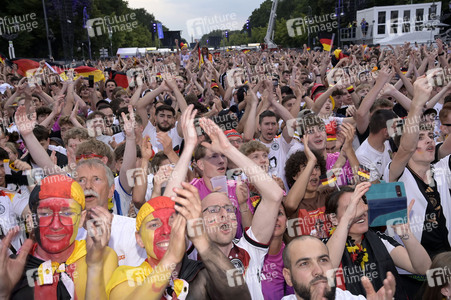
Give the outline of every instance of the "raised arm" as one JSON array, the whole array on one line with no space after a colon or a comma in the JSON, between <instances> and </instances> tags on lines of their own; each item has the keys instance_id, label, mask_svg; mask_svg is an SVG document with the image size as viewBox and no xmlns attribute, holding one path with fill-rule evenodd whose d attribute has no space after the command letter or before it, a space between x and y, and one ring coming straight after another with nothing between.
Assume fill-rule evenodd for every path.
<instances>
[{"instance_id":1,"label":"raised arm","mask_svg":"<svg viewBox=\"0 0 451 300\"><path fill-rule=\"evenodd\" d=\"M246 142L251 140L254 138L255 128L256 130L258 98L252 89L250 89L245 97L246 105L245 116L246 114L246 122L244 128L243 140Z\"/></svg>"},{"instance_id":2,"label":"raised arm","mask_svg":"<svg viewBox=\"0 0 451 300\"><path fill-rule=\"evenodd\" d=\"M341 218L340 223L336 218L336 216L332 216L332 220L336 228L336 229L328 241L327 246L329 250L330 257L333 267L334 268L338 268L341 262L345 246L349 231L349 229L356 220L355 219L361 216L368 209L366 205L363 204L362 198L369 189L372 184L368 182L364 182L357 185L354 192L351 197L351 200L344 214Z\"/></svg>"},{"instance_id":3,"label":"raised arm","mask_svg":"<svg viewBox=\"0 0 451 300\"><path fill-rule=\"evenodd\" d=\"M419 137L419 123L423 112L423 108L425 104L429 99L432 89L428 82L427 78L423 76L416 81L414 85L414 97L412 101L411 108L406 119L399 147L390 165L389 178L389 182L397 181L403 172L409 160L416 150Z\"/></svg>"},{"instance_id":4,"label":"raised arm","mask_svg":"<svg viewBox=\"0 0 451 300\"><path fill-rule=\"evenodd\" d=\"M207 270L207 284L206 288L211 298L213 296L218 299L250 299L250 295L246 284L242 285L230 286L228 282L228 271L235 269L230 261L212 241L208 237L203 224L199 227L199 222L205 222L202 215L201 206L202 208L200 197L197 188L185 182L182 182L182 188L176 188L177 197L174 199L178 205L174 207L187 221L187 228L200 228L200 231L187 230L188 236L197 250Z\"/></svg>"},{"instance_id":5,"label":"raised arm","mask_svg":"<svg viewBox=\"0 0 451 300\"><path fill-rule=\"evenodd\" d=\"M129 112L128 117L122 112L122 116L124 123L123 129L125 134L126 143L123 157L123 162L119 173L119 177L120 183L126 193L131 194L132 188L129 184L127 176L127 172L128 170L136 168L137 153L136 152L136 143L135 128L136 124L135 117L133 109L129 104L128 109Z\"/></svg>"},{"instance_id":6,"label":"raised arm","mask_svg":"<svg viewBox=\"0 0 451 300\"><path fill-rule=\"evenodd\" d=\"M36 115L34 112L30 120L28 117L24 106L20 106L17 110L15 117L15 122L20 133L31 156L38 166L42 168L48 172L50 169L50 174L64 173L63 169L53 163L51 159L45 150L34 135L33 133L33 129L36 123Z\"/></svg>"},{"instance_id":7,"label":"raised arm","mask_svg":"<svg viewBox=\"0 0 451 300\"><path fill-rule=\"evenodd\" d=\"M317 159L313 152L309 149L308 142L308 134L303 137L304 151L306 155L308 160L307 164L304 169L300 174L291 188L283 202L288 216L293 214L296 210L303 199L307 188L310 177L317 163Z\"/></svg>"},{"instance_id":8,"label":"raised arm","mask_svg":"<svg viewBox=\"0 0 451 300\"><path fill-rule=\"evenodd\" d=\"M369 92L362 101L358 109L355 117L357 126L357 129L360 134L364 133L368 127L369 123L369 112L377 97L379 93L384 86L386 82L388 82L391 76L386 70L379 71L377 79L375 84Z\"/></svg>"},{"instance_id":9,"label":"raised arm","mask_svg":"<svg viewBox=\"0 0 451 300\"><path fill-rule=\"evenodd\" d=\"M211 139L212 143L203 142L202 145L214 152L223 154L236 165L241 167L251 183L257 188L262 197L262 200L254 215L252 222L252 231L259 242L265 244L269 242L273 232L278 213L278 211L283 195L283 191L275 181L261 168L232 145L219 127L211 120L203 118L199 121L201 126Z\"/></svg>"},{"instance_id":10,"label":"raised arm","mask_svg":"<svg viewBox=\"0 0 451 300\"><path fill-rule=\"evenodd\" d=\"M193 152L197 144L197 134L196 130L194 126L194 121L197 111L198 110L193 110L193 105L189 105L182 115L180 121L183 132L183 136L185 141L185 147L171 175L171 177L164 192L164 196L169 196L167 197L175 196L174 187L181 187L181 182L185 181L186 176L188 171L188 167L190 164Z\"/></svg>"}]
</instances>

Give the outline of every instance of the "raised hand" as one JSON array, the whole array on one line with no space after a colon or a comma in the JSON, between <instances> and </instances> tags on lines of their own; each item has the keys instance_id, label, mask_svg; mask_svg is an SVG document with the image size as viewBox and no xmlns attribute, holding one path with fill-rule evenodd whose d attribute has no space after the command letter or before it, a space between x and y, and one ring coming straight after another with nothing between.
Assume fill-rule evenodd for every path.
<instances>
[{"instance_id":1,"label":"raised hand","mask_svg":"<svg viewBox=\"0 0 451 300\"><path fill-rule=\"evenodd\" d=\"M174 192L178 195L172 199L176 202L175 207L176 211L186 219L187 223L187 234L190 239L194 244L198 241L202 239L206 239L206 234L204 225L203 220L201 206L202 208L200 197L197 188L185 182L182 182L183 189L179 188L174 188ZM189 230L195 228L197 230Z\"/></svg>"},{"instance_id":2,"label":"raised hand","mask_svg":"<svg viewBox=\"0 0 451 300\"><path fill-rule=\"evenodd\" d=\"M197 113L197 110L195 110L193 105L191 104L190 104L183 113L180 120L181 124L181 126L186 145L196 146L197 144L197 133L194 124L194 120Z\"/></svg>"},{"instance_id":3,"label":"raised hand","mask_svg":"<svg viewBox=\"0 0 451 300\"><path fill-rule=\"evenodd\" d=\"M306 156L308 161L317 162L317 158L314 154L309 147L309 135L307 134L303 136L304 152Z\"/></svg>"},{"instance_id":4,"label":"raised hand","mask_svg":"<svg viewBox=\"0 0 451 300\"><path fill-rule=\"evenodd\" d=\"M186 220L184 216L178 214L174 219L171 229L169 244L168 249L165 254L162 260L166 265L177 264L182 260L186 250L185 238L186 228Z\"/></svg>"},{"instance_id":5,"label":"raised hand","mask_svg":"<svg viewBox=\"0 0 451 300\"><path fill-rule=\"evenodd\" d=\"M161 143L163 147L163 151L165 154L169 153L172 149L172 140L169 136L167 132L158 132L157 135L157 140Z\"/></svg>"},{"instance_id":6,"label":"raised hand","mask_svg":"<svg viewBox=\"0 0 451 300\"><path fill-rule=\"evenodd\" d=\"M202 145L213 152L218 153L224 153L233 147L223 132L213 121L209 119L201 118L199 122L202 128L207 134L211 138L211 143L203 142L202 141Z\"/></svg>"},{"instance_id":7,"label":"raised hand","mask_svg":"<svg viewBox=\"0 0 451 300\"><path fill-rule=\"evenodd\" d=\"M10 245L12 238L19 232L17 227L9 232L6 236L0 243L0 299L9 299L10 294L14 287L20 279L23 273L28 253L29 253L33 245L33 241L28 238L22 246L17 257L14 259L10 258L8 254L8 249Z\"/></svg>"},{"instance_id":8,"label":"raised hand","mask_svg":"<svg viewBox=\"0 0 451 300\"><path fill-rule=\"evenodd\" d=\"M358 205L362 200L362 198L369 189L371 185L371 183L367 182L363 182L358 184L355 188L355 190L351 197L351 200L344 214L343 219L348 221L348 222L352 223L356 217L360 216L363 212L364 211L359 210Z\"/></svg>"},{"instance_id":9,"label":"raised hand","mask_svg":"<svg viewBox=\"0 0 451 300\"><path fill-rule=\"evenodd\" d=\"M21 106L19 107L18 107L14 118L17 128L22 136L27 136L31 134L33 134L33 129L37 123L36 120L36 113L34 113L30 116L31 118L28 117L25 106Z\"/></svg>"},{"instance_id":10,"label":"raised hand","mask_svg":"<svg viewBox=\"0 0 451 300\"><path fill-rule=\"evenodd\" d=\"M389 300L393 299L395 293L396 287L396 282L394 277L391 272L387 272L387 276L385 280L384 278L383 284L383 288L382 286L377 293L376 293L370 280L366 276L362 277L362 284L365 289L366 293L366 299L369 300Z\"/></svg>"},{"instance_id":11,"label":"raised hand","mask_svg":"<svg viewBox=\"0 0 451 300\"><path fill-rule=\"evenodd\" d=\"M344 150L346 151L352 149L352 144L354 139L355 133L355 127L352 125L348 123L342 123L340 133L345 137L345 141L343 145Z\"/></svg>"},{"instance_id":12,"label":"raised hand","mask_svg":"<svg viewBox=\"0 0 451 300\"><path fill-rule=\"evenodd\" d=\"M414 87L414 96L412 102L412 104L418 105L419 107L423 107L429 99L432 91L432 86L431 86L428 81L428 77L429 78L433 79L431 78L439 71L437 70L428 75L427 79L424 75L416 80L413 85Z\"/></svg>"},{"instance_id":13,"label":"raised hand","mask_svg":"<svg viewBox=\"0 0 451 300\"><path fill-rule=\"evenodd\" d=\"M142 157L145 161L149 161L155 154L154 150L152 149L152 145L150 141L150 137L147 135L142 139L141 148Z\"/></svg>"},{"instance_id":14,"label":"raised hand","mask_svg":"<svg viewBox=\"0 0 451 300\"><path fill-rule=\"evenodd\" d=\"M86 251L87 249L86 261L88 265L102 264L106 248L109 242L111 234L111 227L113 216L108 210L102 207L98 206L87 211L86 230L87 230L86 243Z\"/></svg>"},{"instance_id":15,"label":"raised hand","mask_svg":"<svg viewBox=\"0 0 451 300\"><path fill-rule=\"evenodd\" d=\"M135 130L134 130L136 126L135 115L133 109L134 108L130 105L129 104L128 109L129 112L128 119L124 112L121 115L124 122L123 129L127 138L131 138L131 139L135 138Z\"/></svg>"},{"instance_id":16,"label":"raised hand","mask_svg":"<svg viewBox=\"0 0 451 300\"><path fill-rule=\"evenodd\" d=\"M407 211L407 223L401 224L392 225L392 229L393 228L395 233L402 239L408 239L411 233L410 226L410 214L412 209L415 202L415 198L414 200L413 198L409 204Z\"/></svg>"}]
</instances>

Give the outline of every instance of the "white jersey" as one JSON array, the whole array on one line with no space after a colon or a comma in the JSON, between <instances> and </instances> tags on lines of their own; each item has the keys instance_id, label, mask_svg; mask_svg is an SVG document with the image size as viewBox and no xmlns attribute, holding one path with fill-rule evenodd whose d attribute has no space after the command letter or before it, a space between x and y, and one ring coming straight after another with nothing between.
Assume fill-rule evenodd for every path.
<instances>
[{"instance_id":1,"label":"white jersey","mask_svg":"<svg viewBox=\"0 0 451 300\"><path fill-rule=\"evenodd\" d=\"M363 300L367 299L363 296L361 295L356 296L352 294L348 291L339 289L341 288L336 288L335 295L335 300L349 300L347 299L356 300ZM282 300L297 300L295 293L282 298Z\"/></svg>"},{"instance_id":2,"label":"white jersey","mask_svg":"<svg viewBox=\"0 0 451 300\"><path fill-rule=\"evenodd\" d=\"M108 246L114 250L118 256L118 262L119 266L124 265L138 267L147 257L146 251L137 244L135 236L136 228L136 219L117 215L113 215L113 218L111 228L111 235ZM87 232L85 228L79 228L77 236L77 240L85 240L86 238Z\"/></svg>"},{"instance_id":3,"label":"white jersey","mask_svg":"<svg viewBox=\"0 0 451 300\"><path fill-rule=\"evenodd\" d=\"M19 201L20 193L15 195L15 194L9 191L1 189L0 192L0 235L6 236L11 229L16 226L25 226L19 223L17 218L22 214L24 208L23 201ZM11 242L11 246L17 251L19 250L21 246L25 239L25 228L21 228L18 234L14 236ZM28 202L29 193L26 198L26 205ZM19 195L17 198L16 195Z\"/></svg>"},{"instance_id":4,"label":"white jersey","mask_svg":"<svg viewBox=\"0 0 451 300\"><path fill-rule=\"evenodd\" d=\"M389 141L384 141L384 151L380 152L375 149L369 144L368 139L366 139L357 150L355 153L357 157L359 162L364 166L370 170L370 182L382 178L386 167L391 161L389 153L390 147Z\"/></svg>"},{"instance_id":5,"label":"white jersey","mask_svg":"<svg viewBox=\"0 0 451 300\"><path fill-rule=\"evenodd\" d=\"M132 194L128 194L124 189L120 181L120 177L118 176L114 178L115 190L113 196L113 213L118 215L127 216L132 202ZM137 211L135 207L135 212L137 215Z\"/></svg>"},{"instance_id":6,"label":"white jersey","mask_svg":"<svg viewBox=\"0 0 451 300\"><path fill-rule=\"evenodd\" d=\"M163 150L163 146L162 145L157 139L157 131L156 127L153 126L149 120L143 132L143 136L144 138L147 134L150 138L150 141L155 152L156 153ZM177 123L176 121L175 127L170 130L167 132L172 141L172 145L174 150L177 152L177 148L178 150L183 139L183 138L178 135L177 128Z\"/></svg>"},{"instance_id":7,"label":"white jersey","mask_svg":"<svg viewBox=\"0 0 451 300\"><path fill-rule=\"evenodd\" d=\"M272 142L267 144L261 141L260 142L265 145L269 149L269 153L268 157L269 161L269 173L283 179L287 191L288 187L285 178L285 165L287 158L288 153L294 144L293 140L288 144L282 135L280 136L274 138Z\"/></svg>"}]
</instances>

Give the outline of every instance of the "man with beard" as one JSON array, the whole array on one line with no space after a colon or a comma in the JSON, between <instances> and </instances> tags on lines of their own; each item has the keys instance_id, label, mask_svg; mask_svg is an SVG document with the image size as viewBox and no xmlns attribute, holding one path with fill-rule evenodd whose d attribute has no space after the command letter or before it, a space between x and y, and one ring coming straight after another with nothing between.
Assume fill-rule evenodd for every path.
<instances>
[{"instance_id":1,"label":"man with beard","mask_svg":"<svg viewBox=\"0 0 451 300\"><path fill-rule=\"evenodd\" d=\"M149 117L147 113L147 106L150 104L155 102L157 96L166 91L172 92L177 100L178 106L182 114L186 110L187 104L185 99L178 88L175 80L165 80L158 88L148 93L136 103L136 114L140 116L143 121L144 128L143 135L144 136L148 135L152 145L160 150L163 150L163 146L160 140L159 132L167 132L172 141L172 147L177 154L182 140L182 132L181 125L176 120L176 112L173 107L165 104L157 107L155 113L155 124L153 124L149 121Z\"/></svg>"},{"instance_id":2,"label":"man with beard","mask_svg":"<svg viewBox=\"0 0 451 300\"><path fill-rule=\"evenodd\" d=\"M362 277L362 283L365 288L367 294L367 298L361 295L357 296L353 295L349 292L336 287L335 276L335 271L330 260L328 248L318 238L306 235L296 238L286 246L283 252L283 260L284 264L283 275L288 285L293 287L295 291L295 295L286 296L281 299L286 300L316 299L340 300L351 299L392 300L395 290L395 280L392 274L388 272L387 277L384 281L384 285L376 294L370 281L367 277Z\"/></svg>"}]
</instances>

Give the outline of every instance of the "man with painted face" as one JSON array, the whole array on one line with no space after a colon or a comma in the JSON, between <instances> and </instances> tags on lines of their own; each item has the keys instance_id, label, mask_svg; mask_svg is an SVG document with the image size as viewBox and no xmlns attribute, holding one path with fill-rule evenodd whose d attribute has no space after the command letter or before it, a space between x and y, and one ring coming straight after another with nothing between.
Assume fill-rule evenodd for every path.
<instances>
[{"instance_id":1,"label":"man with painted face","mask_svg":"<svg viewBox=\"0 0 451 300\"><path fill-rule=\"evenodd\" d=\"M196 113L191 104L181 118L184 136L186 140L185 148L172 174L164 195L151 199L141 206L136 219L136 237L138 244L147 251L147 259L138 267L121 266L117 269L107 287L107 293L110 299L159 299L164 295L163 299L250 299L246 283L232 287L228 284L228 270L232 270L233 266L227 258L208 238L202 222L201 201L197 189L191 185L183 182L187 173L190 159L197 142L197 134L193 124ZM202 258L202 262L192 261L185 256L185 227L187 227L187 234ZM240 274L238 278L245 282ZM181 184L182 188L176 188Z\"/></svg>"},{"instance_id":2,"label":"man with painted face","mask_svg":"<svg viewBox=\"0 0 451 300\"><path fill-rule=\"evenodd\" d=\"M102 218L102 213L95 209L91 210L88 217L82 211L85 206L85 198L81 186L71 178L64 175L53 175L43 179L40 185L36 186L31 193L29 200L30 209L35 217L34 236L37 242L30 247L30 241L26 242L16 262L17 269L7 269L7 265L12 263L13 259L6 259L3 246L1 252L1 262L0 281L5 282L0 287L0 295L10 295L10 299L83 299L93 297L100 299L105 297L105 286L117 264L116 255L112 249L105 247L109 238L109 232L105 223L99 224L96 230L92 227L93 223L88 221L91 230L91 234L87 241L76 241L78 228L85 218ZM12 234L9 234L6 242L11 238ZM26 252L29 256L25 259ZM10 289L15 285L14 290Z\"/></svg>"}]
</instances>

